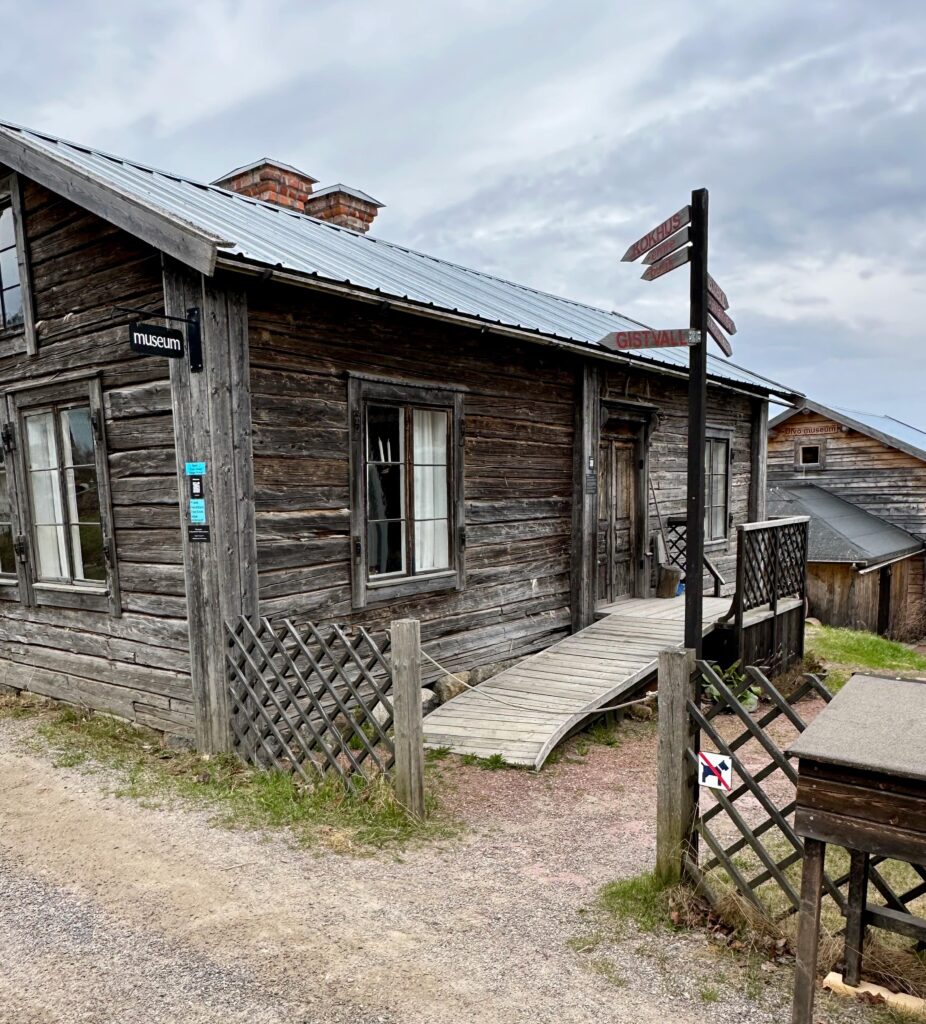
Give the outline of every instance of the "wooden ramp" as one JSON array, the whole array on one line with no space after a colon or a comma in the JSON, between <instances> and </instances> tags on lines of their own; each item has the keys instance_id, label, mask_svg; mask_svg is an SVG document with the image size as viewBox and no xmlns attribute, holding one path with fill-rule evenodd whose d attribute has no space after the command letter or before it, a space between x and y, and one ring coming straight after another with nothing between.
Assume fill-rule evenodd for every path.
<instances>
[{"instance_id":1,"label":"wooden ramp","mask_svg":"<svg viewBox=\"0 0 926 1024\"><path fill-rule=\"evenodd\" d=\"M669 599L630 599L602 609L603 616L591 626L534 655L447 702L424 719L425 746L432 748L448 747L455 753L472 753L484 758L499 753L507 763L540 768L556 744L599 707L618 702L656 672L659 651L684 643L684 599ZM710 633L716 620L730 609L730 598L704 598L704 634Z\"/></svg>"}]
</instances>

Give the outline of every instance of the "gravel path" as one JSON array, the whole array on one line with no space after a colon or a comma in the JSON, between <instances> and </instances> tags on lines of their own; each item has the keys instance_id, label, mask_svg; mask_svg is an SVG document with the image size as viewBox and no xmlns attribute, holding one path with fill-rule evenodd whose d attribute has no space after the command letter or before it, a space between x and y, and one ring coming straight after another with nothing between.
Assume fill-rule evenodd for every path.
<instances>
[{"instance_id":1,"label":"gravel path","mask_svg":"<svg viewBox=\"0 0 926 1024\"><path fill-rule=\"evenodd\" d=\"M229 1022L465 1024L574 1024L727 1021L771 1022L785 1018L789 971L747 979L728 955L722 964L699 935L645 936L633 932L598 946L594 953L573 952L569 942L597 927L591 906L602 883L641 872L652 863L655 741L651 728L627 725L620 749L593 747L586 758L568 759L538 775L517 771L490 772L445 761L447 799L470 826L464 838L402 854L352 857L296 849L286 836L213 829L204 813L187 809L153 809L112 795L113 779L51 766L46 757L22 750L27 722L0 720L0 1020L5 1024L41 1022Z\"/></svg>"}]
</instances>

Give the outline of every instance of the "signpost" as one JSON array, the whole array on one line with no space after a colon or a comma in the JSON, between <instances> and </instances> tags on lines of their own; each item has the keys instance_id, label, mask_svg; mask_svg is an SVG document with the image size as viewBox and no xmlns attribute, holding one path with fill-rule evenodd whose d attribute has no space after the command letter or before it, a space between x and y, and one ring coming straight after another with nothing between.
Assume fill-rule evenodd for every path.
<instances>
[{"instance_id":1,"label":"signpost","mask_svg":"<svg viewBox=\"0 0 926 1024\"><path fill-rule=\"evenodd\" d=\"M690 331L653 331L617 332L602 339L602 345L621 350L688 344L689 348L688 442L686 527L685 646L693 650L699 659L702 653L704 519L705 515L705 486L707 371L707 334L713 338L726 356L732 356L732 346L723 332L736 334L735 322L724 312L730 307L727 296L708 272L708 191L700 188L691 193L691 203L632 244L621 259L630 263L642 257L647 267L641 279L652 281L686 264L690 265ZM657 341L659 336L677 339Z\"/></svg>"}]
</instances>

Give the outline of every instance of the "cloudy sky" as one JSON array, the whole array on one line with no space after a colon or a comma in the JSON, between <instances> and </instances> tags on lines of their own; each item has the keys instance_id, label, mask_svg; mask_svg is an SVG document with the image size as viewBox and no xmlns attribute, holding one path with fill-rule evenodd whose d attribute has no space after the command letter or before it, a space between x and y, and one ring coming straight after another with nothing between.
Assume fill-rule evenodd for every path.
<instances>
[{"instance_id":1,"label":"cloudy sky","mask_svg":"<svg viewBox=\"0 0 926 1024\"><path fill-rule=\"evenodd\" d=\"M302 167L325 184L339 181L361 188L387 204L373 230L382 237L665 327L685 324L687 274L647 284L620 257L629 242L686 202L691 188L705 186L711 193L711 270L728 294L738 327L735 360L831 404L888 412L926 427L926 5L920 0L684 0L557 0L421 0L166 0L120 4L102 0L0 0L6 46L0 73L1 117L205 180L265 154Z\"/></svg>"}]
</instances>

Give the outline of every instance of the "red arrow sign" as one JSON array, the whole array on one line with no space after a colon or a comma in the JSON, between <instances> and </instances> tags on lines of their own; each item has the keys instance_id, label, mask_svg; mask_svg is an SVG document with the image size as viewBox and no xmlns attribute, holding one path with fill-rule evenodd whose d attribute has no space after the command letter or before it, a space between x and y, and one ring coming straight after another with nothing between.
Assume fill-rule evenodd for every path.
<instances>
[{"instance_id":1,"label":"red arrow sign","mask_svg":"<svg viewBox=\"0 0 926 1024\"><path fill-rule=\"evenodd\" d=\"M690 241L690 228L686 227L672 235L667 239L650 250L645 256L643 260L643 264L653 264L676 250Z\"/></svg>"},{"instance_id":2,"label":"red arrow sign","mask_svg":"<svg viewBox=\"0 0 926 1024\"><path fill-rule=\"evenodd\" d=\"M670 329L668 330L648 330L621 332L612 332L600 339L600 343L610 348L622 351L633 349L668 347L681 347L699 343L699 332L688 329Z\"/></svg>"},{"instance_id":3,"label":"red arrow sign","mask_svg":"<svg viewBox=\"0 0 926 1024\"><path fill-rule=\"evenodd\" d=\"M684 226L690 223L691 206L686 206L631 245L622 257L622 261L629 262L634 261Z\"/></svg>"},{"instance_id":4,"label":"red arrow sign","mask_svg":"<svg viewBox=\"0 0 926 1024\"><path fill-rule=\"evenodd\" d=\"M709 294L708 299L708 310L729 335L736 335L736 326L732 319L727 315L713 296Z\"/></svg>"},{"instance_id":5,"label":"red arrow sign","mask_svg":"<svg viewBox=\"0 0 926 1024\"><path fill-rule=\"evenodd\" d=\"M711 275L708 275L708 291L717 301L724 310L729 309L729 302L726 295Z\"/></svg>"},{"instance_id":6,"label":"red arrow sign","mask_svg":"<svg viewBox=\"0 0 926 1024\"><path fill-rule=\"evenodd\" d=\"M654 280L690 261L691 248L689 247L677 251L656 263L652 264L641 276L643 280L650 281Z\"/></svg>"},{"instance_id":7,"label":"red arrow sign","mask_svg":"<svg viewBox=\"0 0 926 1024\"><path fill-rule=\"evenodd\" d=\"M726 356L731 358L733 354L732 347L728 339L724 336L719 327L712 317L708 314L707 321L707 330Z\"/></svg>"}]
</instances>

